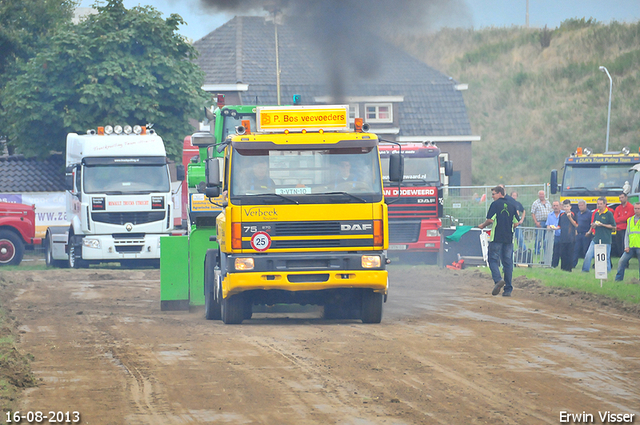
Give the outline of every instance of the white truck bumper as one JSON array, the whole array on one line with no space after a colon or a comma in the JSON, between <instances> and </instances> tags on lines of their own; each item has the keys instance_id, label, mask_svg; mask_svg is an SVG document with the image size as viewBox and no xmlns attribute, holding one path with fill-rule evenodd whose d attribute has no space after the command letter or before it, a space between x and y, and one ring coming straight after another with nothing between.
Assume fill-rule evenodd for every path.
<instances>
[{"instance_id":1,"label":"white truck bumper","mask_svg":"<svg viewBox=\"0 0 640 425\"><path fill-rule=\"evenodd\" d=\"M110 235L88 235L83 238L82 249L82 260L116 260L139 259L160 259L160 237L167 235L150 235L148 234L140 238L115 238Z\"/></svg>"}]
</instances>

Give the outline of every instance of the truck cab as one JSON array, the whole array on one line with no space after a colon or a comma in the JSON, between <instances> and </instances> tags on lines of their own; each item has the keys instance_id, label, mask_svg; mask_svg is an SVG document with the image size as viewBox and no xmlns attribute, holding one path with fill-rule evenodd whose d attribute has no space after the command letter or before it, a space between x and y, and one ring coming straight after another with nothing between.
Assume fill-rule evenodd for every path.
<instances>
[{"instance_id":1,"label":"truck cab","mask_svg":"<svg viewBox=\"0 0 640 425\"><path fill-rule=\"evenodd\" d=\"M384 202L377 136L371 133L350 132L348 128L348 106L299 106L295 107L257 107L257 132L248 133L244 126L224 145L224 157L208 159L207 196L223 195L222 211L217 218L217 250L209 250L205 263L205 305L205 316L210 319L221 318L226 323L239 323L250 317L253 305L287 303L324 305L325 318L357 318L366 323L380 323L382 316L382 306L388 291L387 263L388 231L387 207Z\"/></svg>"},{"instance_id":2,"label":"truck cab","mask_svg":"<svg viewBox=\"0 0 640 425\"><path fill-rule=\"evenodd\" d=\"M452 161L440 161L441 150L431 142L424 143L380 144L380 151L382 165L385 197L389 206L389 247L390 255L397 255L404 259L417 259L421 262L435 263L440 246L440 238L441 218L443 214L443 188L441 171L443 167L445 176L451 176L453 171ZM404 170L402 182L398 184L389 180L389 161L391 157L401 153L404 160Z\"/></svg>"},{"instance_id":3,"label":"truck cab","mask_svg":"<svg viewBox=\"0 0 640 425\"><path fill-rule=\"evenodd\" d=\"M76 268L99 262L118 262L126 264L145 264L158 265L160 256L160 238L171 233L173 226L170 177L164 144L161 138L154 132L138 126L135 131L130 127L111 128L107 126L83 135L71 133L67 136L66 161L67 190L66 194L67 212L70 222L70 227L49 227L45 242L46 261L48 265L67 266Z\"/></svg>"},{"instance_id":4,"label":"truck cab","mask_svg":"<svg viewBox=\"0 0 640 425\"><path fill-rule=\"evenodd\" d=\"M42 243L40 238L35 238L35 205L29 205L17 203L0 202L0 266L9 265L19 265L22 261L25 249L33 249L34 245Z\"/></svg>"},{"instance_id":5,"label":"truck cab","mask_svg":"<svg viewBox=\"0 0 640 425\"><path fill-rule=\"evenodd\" d=\"M640 153L631 153L627 147L618 152L608 152L600 154L595 154L588 148L578 147L575 152L564 161L562 180L558 179L558 171L553 169L551 173L550 190L552 194L560 192L560 202L569 199L573 205L574 212L577 212L577 200L584 199L589 209L595 210L597 198L606 197L608 206L616 207L619 203L619 195L624 191L635 192L631 186L635 184L634 180L636 172L635 168L640 162Z\"/></svg>"}]
</instances>

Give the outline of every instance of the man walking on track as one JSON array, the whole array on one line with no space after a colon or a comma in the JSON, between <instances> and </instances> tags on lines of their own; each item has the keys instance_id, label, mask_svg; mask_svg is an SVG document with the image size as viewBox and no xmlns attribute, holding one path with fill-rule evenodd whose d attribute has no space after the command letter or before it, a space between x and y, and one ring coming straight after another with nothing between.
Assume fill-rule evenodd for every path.
<instances>
[{"instance_id":1,"label":"man walking on track","mask_svg":"<svg viewBox=\"0 0 640 425\"><path fill-rule=\"evenodd\" d=\"M498 295L504 286L503 296L507 297L511 296L512 291L513 253L513 232L514 228L520 220L514 204L504 199L505 193L503 187L497 186L491 190L493 201L490 206L486 217L486 221L478 226L481 230L493 223L489 245L488 259L492 277L495 283L492 293L493 296ZM500 266L501 261L502 263L504 278L500 274Z\"/></svg>"}]
</instances>

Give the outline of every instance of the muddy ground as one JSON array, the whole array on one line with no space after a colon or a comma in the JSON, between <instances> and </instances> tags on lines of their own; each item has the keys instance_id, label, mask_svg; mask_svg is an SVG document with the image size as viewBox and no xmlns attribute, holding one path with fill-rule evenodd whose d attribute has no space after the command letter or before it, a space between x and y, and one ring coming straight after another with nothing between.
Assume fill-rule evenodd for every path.
<instances>
[{"instance_id":1,"label":"muddy ground","mask_svg":"<svg viewBox=\"0 0 640 425\"><path fill-rule=\"evenodd\" d=\"M30 357L35 386L24 390L17 402L22 411L78 411L84 424L412 424L564 424L563 415L583 413L594 416L592 423L602 423L598 413L634 414L634 423L640 423L640 316L636 308L590 296L541 287L523 277L517 280L513 298L491 297L492 282L484 274L469 269L458 272L422 266L391 267L390 292L382 324L364 325L358 321L324 321L318 308L297 312L254 313L254 318L238 326L204 320L202 309L186 312L161 312L159 308L159 271L106 269L2 272L3 285L0 294L15 320L19 338L18 351Z\"/></svg>"}]
</instances>

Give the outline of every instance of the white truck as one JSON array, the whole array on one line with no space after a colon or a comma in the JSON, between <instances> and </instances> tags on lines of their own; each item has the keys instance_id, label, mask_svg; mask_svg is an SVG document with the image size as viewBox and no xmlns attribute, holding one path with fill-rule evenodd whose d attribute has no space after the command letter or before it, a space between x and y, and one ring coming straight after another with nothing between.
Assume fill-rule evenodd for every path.
<instances>
[{"instance_id":1,"label":"white truck","mask_svg":"<svg viewBox=\"0 0 640 425\"><path fill-rule=\"evenodd\" d=\"M138 126L104 126L83 135L68 133L66 148L66 208L70 225L51 227L47 229L44 243L46 266L78 268L94 263L107 262L118 262L122 265L136 265L149 264L159 267L160 251L160 237L172 234L173 226L170 175L163 141L153 130Z\"/></svg>"}]
</instances>

